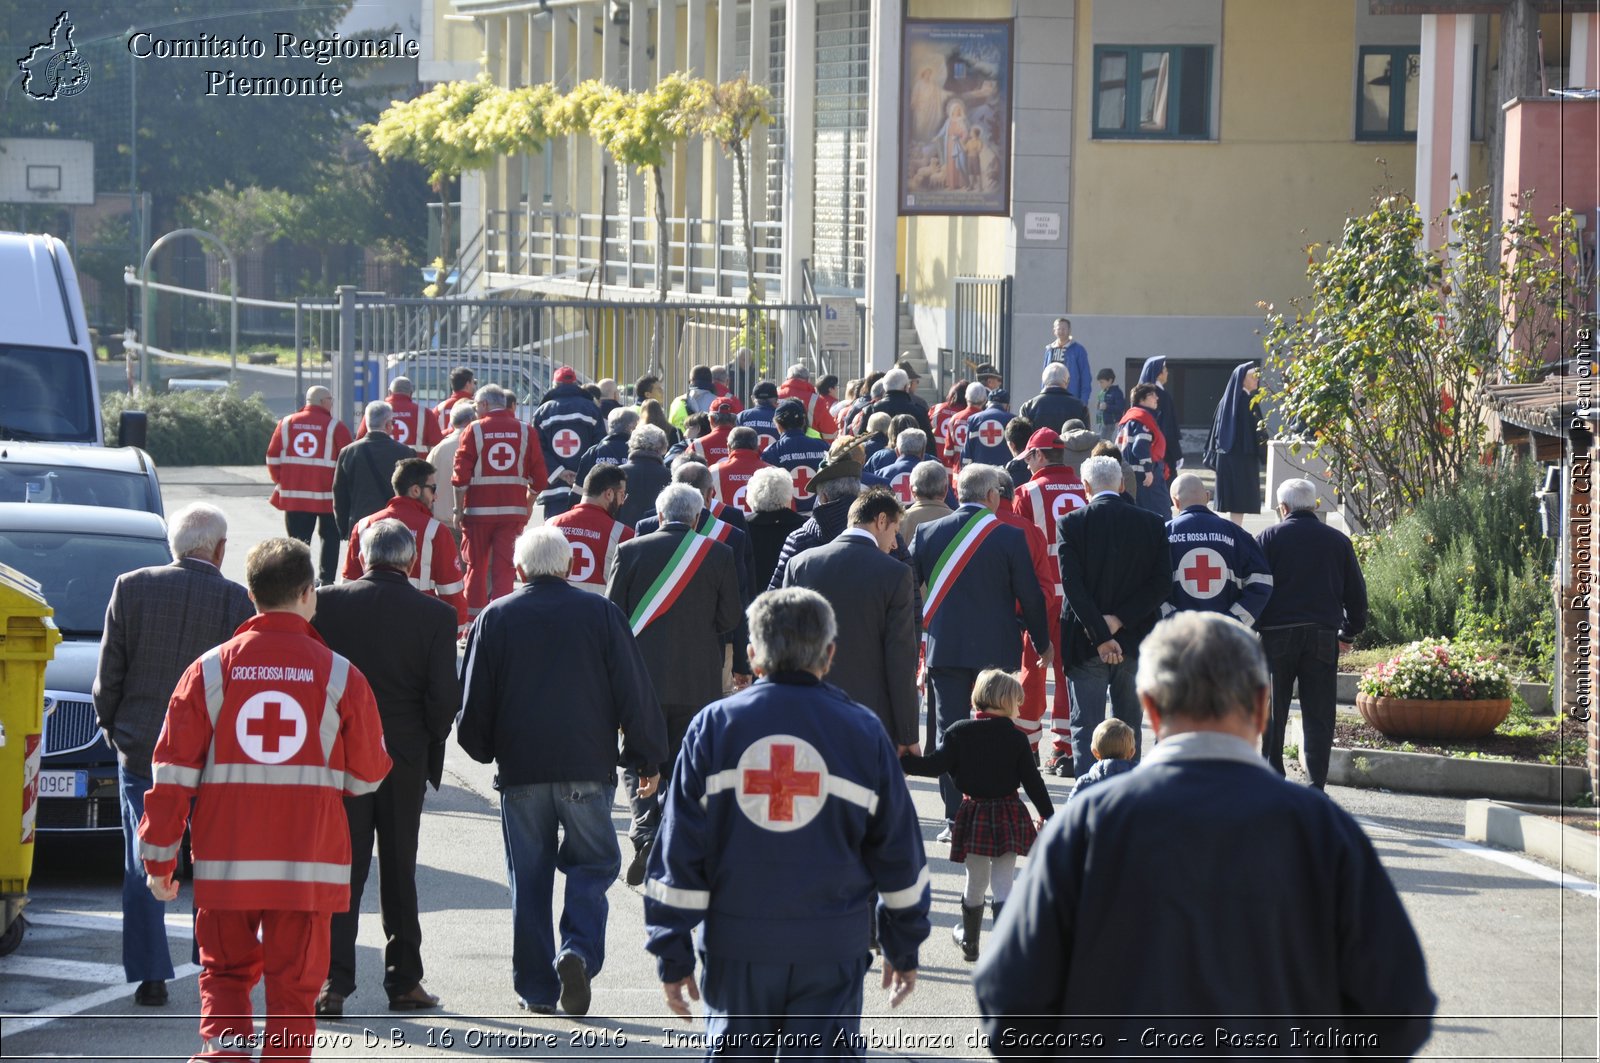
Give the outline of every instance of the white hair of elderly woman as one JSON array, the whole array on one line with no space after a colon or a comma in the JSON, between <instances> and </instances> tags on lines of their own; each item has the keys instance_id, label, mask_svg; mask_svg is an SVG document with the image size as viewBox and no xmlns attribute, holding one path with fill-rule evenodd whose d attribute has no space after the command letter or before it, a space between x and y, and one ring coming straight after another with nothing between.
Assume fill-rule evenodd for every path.
<instances>
[{"instance_id":1,"label":"white hair of elderly woman","mask_svg":"<svg viewBox=\"0 0 1600 1063\"><path fill-rule=\"evenodd\" d=\"M638 452L660 456L664 455L668 448L666 435L659 427L649 424L641 424L634 429L629 438L629 452Z\"/></svg>"},{"instance_id":2,"label":"white hair of elderly woman","mask_svg":"<svg viewBox=\"0 0 1600 1063\"><path fill-rule=\"evenodd\" d=\"M747 497L755 512L771 512L789 508L793 498L793 482L789 473L779 467L766 467L756 471L748 482Z\"/></svg>"},{"instance_id":3,"label":"white hair of elderly woman","mask_svg":"<svg viewBox=\"0 0 1600 1063\"><path fill-rule=\"evenodd\" d=\"M623 407L619 406L607 415L607 426L609 431L616 433L631 433L639 424L639 415L637 410L631 407Z\"/></svg>"},{"instance_id":4,"label":"white hair of elderly woman","mask_svg":"<svg viewBox=\"0 0 1600 1063\"><path fill-rule=\"evenodd\" d=\"M965 398L969 406L980 405L988 400L989 394L989 388L979 383L970 383L966 389Z\"/></svg>"},{"instance_id":5,"label":"white hair of elderly woman","mask_svg":"<svg viewBox=\"0 0 1600 1063\"><path fill-rule=\"evenodd\" d=\"M571 545L558 528L542 526L525 530L515 542L513 553L516 564L524 579L530 581L536 578L550 576L564 578L568 575L571 563Z\"/></svg>"},{"instance_id":6,"label":"white hair of elderly woman","mask_svg":"<svg viewBox=\"0 0 1600 1063\"><path fill-rule=\"evenodd\" d=\"M895 368L885 373L881 381L886 391L905 391L909 383L909 376L903 369Z\"/></svg>"},{"instance_id":7,"label":"white hair of elderly woman","mask_svg":"<svg viewBox=\"0 0 1600 1063\"><path fill-rule=\"evenodd\" d=\"M921 455L925 453L928 439L927 433L920 429L903 429L899 434L896 440L896 450L902 455Z\"/></svg>"}]
</instances>

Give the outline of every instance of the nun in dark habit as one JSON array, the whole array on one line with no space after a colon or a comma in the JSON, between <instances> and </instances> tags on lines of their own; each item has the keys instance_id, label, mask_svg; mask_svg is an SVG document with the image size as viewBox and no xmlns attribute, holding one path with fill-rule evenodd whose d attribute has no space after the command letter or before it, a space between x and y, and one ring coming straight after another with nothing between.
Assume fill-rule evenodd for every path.
<instances>
[{"instance_id":1,"label":"nun in dark habit","mask_svg":"<svg viewBox=\"0 0 1600 1063\"><path fill-rule=\"evenodd\" d=\"M1142 368L1138 383L1149 383L1156 386L1158 393L1158 403L1156 409L1156 420L1166 442L1165 462L1167 469L1167 480L1169 484L1180 467L1184 456L1175 400L1165 386L1168 375L1165 356L1155 356L1147 359Z\"/></svg>"},{"instance_id":2,"label":"nun in dark habit","mask_svg":"<svg viewBox=\"0 0 1600 1063\"><path fill-rule=\"evenodd\" d=\"M1208 450L1213 453L1212 463L1216 473L1215 505L1218 512L1225 512L1234 523L1242 525L1244 515L1260 513L1262 505L1260 474L1260 413L1251 400L1259 385L1258 364L1252 361L1237 365L1216 408Z\"/></svg>"}]
</instances>

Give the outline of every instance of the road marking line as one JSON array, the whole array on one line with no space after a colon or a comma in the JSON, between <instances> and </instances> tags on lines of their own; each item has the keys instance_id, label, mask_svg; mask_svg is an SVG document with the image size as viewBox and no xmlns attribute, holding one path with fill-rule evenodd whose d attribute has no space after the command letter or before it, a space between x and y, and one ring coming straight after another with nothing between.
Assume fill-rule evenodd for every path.
<instances>
[{"instance_id":1,"label":"road marking line","mask_svg":"<svg viewBox=\"0 0 1600 1063\"><path fill-rule=\"evenodd\" d=\"M44 911L31 907L25 911L25 917L30 924L92 930L113 930L120 933L123 925L122 917L72 912ZM188 939L192 937L192 920L188 917L168 914L165 918L166 935L170 938Z\"/></svg>"},{"instance_id":2,"label":"road marking line","mask_svg":"<svg viewBox=\"0 0 1600 1063\"><path fill-rule=\"evenodd\" d=\"M131 998L131 987L125 983L109 986L91 993L65 1000L53 1005L49 1013L37 1012L17 1017L8 1016L0 1019L0 1036L17 1035L42 1027L59 1019L71 1017L100 1006L125 998ZM175 969L174 980L181 980L199 973L200 968L192 964L186 964ZM116 970L119 979L123 975L119 966Z\"/></svg>"},{"instance_id":3,"label":"road marking line","mask_svg":"<svg viewBox=\"0 0 1600 1063\"><path fill-rule=\"evenodd\" d=\"M1528 875L1590 897L1600 897L1600 888L1597 884L1548 867L1512 853L1464 840L1445 838L1410 832L1358 818L1357 822L1370 834L1375 833L1416 839L1430 844L1463 852L1500 864Z\"/></svg>"},{"instance_id":4,"label":"road marking line","mask_svg":"<svg viewBox=\"0 0 1600 1063\"><path fill-rule=\"evenodd\" d=\"M13 955L0 960L0 973L10 977L17 977L97 983L107 983L120 980L125 976L121 964L109 964L44 957Z\"/></svg>"}]
</instances>

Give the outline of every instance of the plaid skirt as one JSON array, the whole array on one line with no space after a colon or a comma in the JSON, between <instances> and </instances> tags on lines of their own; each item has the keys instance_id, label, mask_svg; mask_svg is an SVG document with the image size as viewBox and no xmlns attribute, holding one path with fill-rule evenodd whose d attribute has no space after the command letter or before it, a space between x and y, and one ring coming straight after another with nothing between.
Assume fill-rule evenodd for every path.
<instances>
[{"instance_id":1,"label":"plaid skirt","mask_svg":"<svg viewBox=\"0 0 1600 1063\"><path fill-rule=\"evenodd\" d=\"M964 797L958 808L952 828L950 858L953 862L963 862L968 854L990 857L1002 856L1011 853L1026 856L1037 836L1033 822L1019 796L1015 793L1001 798L979 799Z\"/></svg>"}]
</instances>

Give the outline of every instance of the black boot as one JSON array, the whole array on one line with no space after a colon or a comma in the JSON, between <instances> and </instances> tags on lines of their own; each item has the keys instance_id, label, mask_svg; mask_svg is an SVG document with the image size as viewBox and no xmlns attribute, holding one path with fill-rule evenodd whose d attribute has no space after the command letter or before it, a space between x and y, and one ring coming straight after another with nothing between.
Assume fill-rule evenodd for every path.
<instances>
[{"instance_id":1,"label":"black boot","mask_svg":"<svg viewBox=\"0 0 1600 1063\"><path fill-rule=\"evenodd\" d=\"M1001 901L995 901L991 903L991 909L993 920L993 925L997 926L1005 902Z\"/></svg>"},{"instance_id":2,"label":"black boot","mask_svg":"<svg viewBox=\"0 0 1600 1063\"><path fill-rule=\"evenodd\" d=\"M952 928L952 938L962 951L964 959L968 962L975 962L979 957L979 939L981 931L984 909L981 903L974 907L968 907L963 902L961 906L962 922L961 926Z\"/></svg>"}]
</instances>

